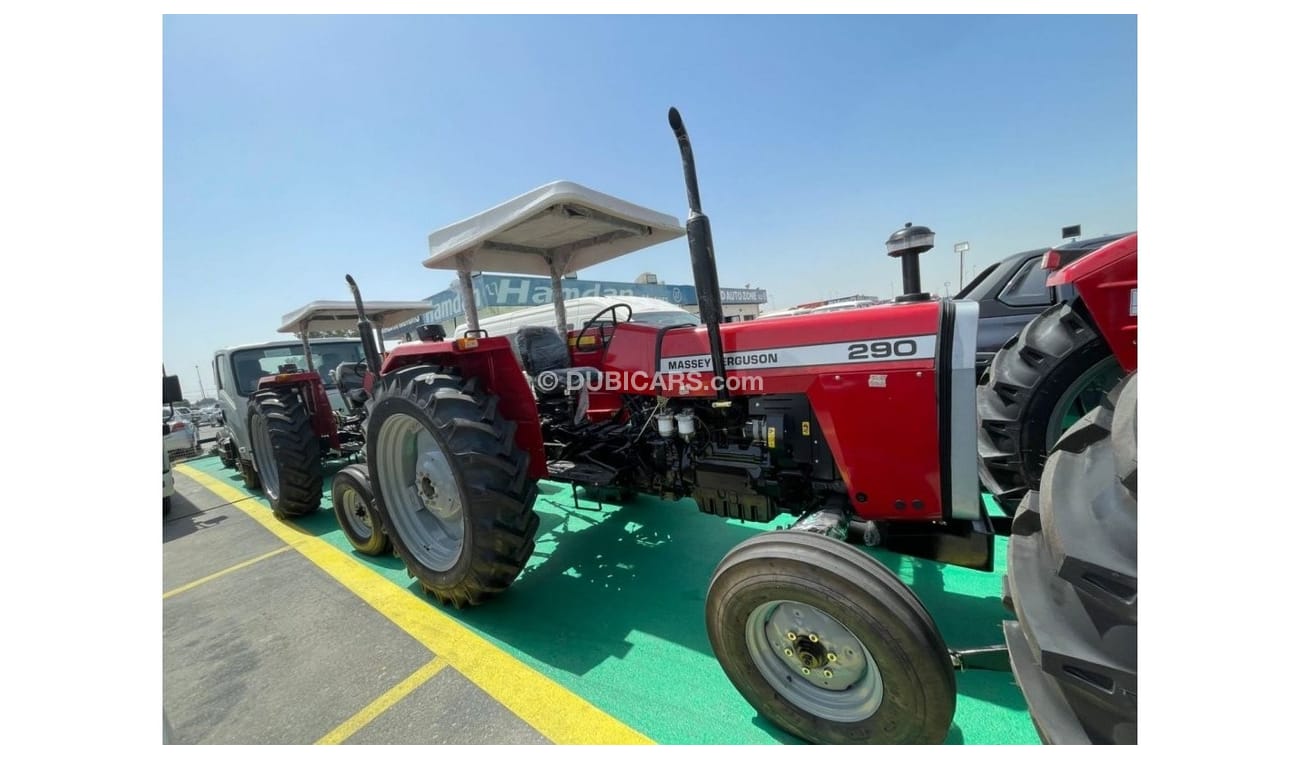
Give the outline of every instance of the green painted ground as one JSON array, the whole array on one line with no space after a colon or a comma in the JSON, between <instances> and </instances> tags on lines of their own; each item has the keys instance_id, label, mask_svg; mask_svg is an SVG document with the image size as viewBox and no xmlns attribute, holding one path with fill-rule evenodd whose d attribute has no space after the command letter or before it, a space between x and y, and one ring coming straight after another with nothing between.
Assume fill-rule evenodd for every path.
<instances>
[{"instance_id":1,"label":"green painted ground","mask_svg":"<svg viewBox=\"0 0 1300 760\"><path fill-rule=\"evenodd\" d=\"M766 526L758 527L700 514L692 501L662 502L644 496L622 507L605 507L605 512L573 511L568 487L544 483L536 508L541 520L536 552L523 574L508 592L485 606L467 610L440 608L514 656L659 743L768 744L800 742L762 720L732 686L712 656L704 626L704 602L708 578L727 550ZM949 647L966 647L1002 643L1000 621L1007 617L1000 604L1005 540L999 539L996 573L983 573L883 552L871 552L908 582L934 615ZM947 743L984 744L1039 743L1024 702L1010 672L958 672L958 707ZM331 513L328 478L321 512L294 522L344 551L354 553ZM395 557L375 558L353 553L356 558L421 598L426 598ZM213 456L187 463L242 490L242 480Z\"/></svg>"}]
</instances>

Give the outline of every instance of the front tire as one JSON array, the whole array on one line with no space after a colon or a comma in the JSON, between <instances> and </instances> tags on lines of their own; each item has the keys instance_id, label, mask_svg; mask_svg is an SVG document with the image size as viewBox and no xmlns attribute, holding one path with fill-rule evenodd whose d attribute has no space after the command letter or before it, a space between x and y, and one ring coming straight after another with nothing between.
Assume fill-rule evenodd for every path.
<instances>
[{"instance_id":1,"label":"front tire","mask_svg":"<svg viewBox=\"0 0 1300 760\"><path fill-rule=\"evenodd\" d=\"M239 457L236 461L236 468L243 481L246 488L250 490L261 490L261 482L251 461Z\"/></svg>"},{"instance_id":2,"label":"front tire","mask_svg":"<svg viewBox=\"0 0 1300 760\"><path fill-rule=\"evenodd\" d=\"M258 391L250 399L250 413L249 432L257 474L263 490L274 513L281 518L304 516L318 510L322 494L323 476L320 441L312 428L310 416L297 390L289 387L277 387Z\"/></svg>"},{"instance_id":3,"label":"front tire","mask_svg":"<svg viewBox=\"0 0 1300 760\"><path fill-rule=\"evenodd\" d=\"M994 358L977 391L979 473L984 486L1004 507L1013 508L1028 491L1039 487L1047 455L1052 446L1075 421L1100 404L1123 375L1116 357L1086 315L1067 302L1044 311L1001 348Z\"/></svg>"},{"instance_id":4,"label":"front tire","mask_svg":"<svg viewBox=\"0 0 1300 760\"><path fill-rule=\"evenodd\" d=\"M354 548L360 553L372 556L381 556L391 551L390 541L385 533L379 528L373 517L374 496L366 466L352 463L335 474L332 484L332 496L333 510L340 527Z\"/></svg>"},{"instance_id":5,"label":"front tire","mask_svg":"<svg viewBox=\"0 0 1300 760\"><path fill-rule=\"evenodd\" d=\"M828 537L795 531L778 531L748 539L726 555L714 573L706 599L707 630L714 653L731 682L759 713L789 733L815 743L939 743L946 738L955 711L956 687L950 655L932 619L914 594L880 563L859 550Z\"/></svg>"},{"instance_id":6,"label":"front tire","mask_svg":"<svg viewBox=\"0 0 1300 760\"><path fill-rule=\"evenodd\" d=\"M238 454L233 443L232 439L225 430L217 436L216 449L223 468L228 469L236 466L238 458Z\"/></svg>"},{"instance_id":7,"label":"front tire","mask_svg":"<svg viewBox=\"0 0 1300 760\"><path fill-rule=\"evenodd\" d=\"M465 380L453 369L423 367L405 369L381 378L369 410L366 435L367 461L375 494L374 513L411 575L434 597L457 608L478 604L505 590L521 572L533 550L539 519L532 509L537 493L536 482L528 477L529 455L514 444L515 423L497 416L497 398L481 390L477 378Z\"/></svg>"}]
</instances>

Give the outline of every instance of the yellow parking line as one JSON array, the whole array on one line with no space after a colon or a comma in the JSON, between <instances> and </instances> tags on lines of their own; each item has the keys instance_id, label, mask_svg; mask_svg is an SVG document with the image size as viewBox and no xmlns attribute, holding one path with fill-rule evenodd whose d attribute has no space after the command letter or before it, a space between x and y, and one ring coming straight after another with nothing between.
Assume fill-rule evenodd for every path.
<instances>
[{"instance_id":1,"label":"yellow parking line","mask_svg":"<svg viewBox=\"0 0 1300 760\"><path fill-rule=\"evenodd\" d=\"M418 669L319 740L314 744L321 745L340 744L446 667L448 663L445 659L435 658Z\"/></svg>"},{"instance_id":2,"label":"yellow parking line","mask_svg":"<svg viewBox=\"0 0 1300 760\"><path fill-rule=\"evenodd\" d=\"M246 494L215 478L184 464L175 468L250 516L443 660L548 739L556 744L652 744L651 740L500 649L444 613L328 543L274 517L270 510L243 500Z\"/></svg>"},{"instance_id":3,"label":"yellow parking line","mask_svg":"<svg viewBox=\"0 0 1300 760\"><path fill-rule=\"evenodd\" d=\"M293 546L284 546L280 548L254 558L250 559L186 584L164 593L162 597L165 600L183 592L230 573L249 566L260 561L290 550Z\"/></svg>"}]
</instances>

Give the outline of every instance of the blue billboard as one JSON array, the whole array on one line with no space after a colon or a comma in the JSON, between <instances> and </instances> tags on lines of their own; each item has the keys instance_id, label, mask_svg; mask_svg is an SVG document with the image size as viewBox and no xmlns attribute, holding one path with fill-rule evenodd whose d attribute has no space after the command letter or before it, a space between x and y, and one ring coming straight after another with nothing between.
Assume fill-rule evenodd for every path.
<instances>
[{"instance_id":1,"label":"blue billboard","mask_svg":"<svg viewBox=\"0 0 1300 760\"><path fill-rule=\"evenodd\" d=\"M476 304L480 310L495 307L515 308L542 305L551 303L551 283L550 278L508 275L478 274L472 278ZM695 306L698 302L695 287L690 285L646 284L570 279L563 279L562 286L565 299L595 296L634 296L660 299L684 307ZM458 319L464 316L464 306L458 290L448 289L432 296L430 313L399 327L407 328L415 324L436 324ZM722 304L766 304L766 290L753 289L723 288L721 292ZM396 328L385 330L386 334L399 332Z\"/></svg>"}]
</instances>

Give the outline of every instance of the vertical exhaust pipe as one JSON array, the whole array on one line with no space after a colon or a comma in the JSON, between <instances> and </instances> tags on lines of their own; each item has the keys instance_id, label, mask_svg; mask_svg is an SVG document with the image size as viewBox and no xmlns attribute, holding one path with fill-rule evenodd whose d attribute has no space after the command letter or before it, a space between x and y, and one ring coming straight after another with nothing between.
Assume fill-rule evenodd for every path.
<instances>
[{"instance_id":1,"label":"vertical exhaust pipe","mask_svg":"<svg viewBox=\"0 0 1300 760\"><path fill-rule=\"evenodd\" d=\"M729 394L726 387L726 371L719 326L722 321L721 299L709 219L702 213L692 147L682 119L676 108L670 108L668 116L670 125L677 139L683 163L689 211L686 227L691 260L701 317L708 331L714 374L718 381L717 395L718 405L729 405Z\"/></svg>"},{"instance_id":2,"label":"vertical exhaust pipe","mask_svg":"<svg viewBox=\"0 0 1300 760\"><path fill-rule=\"evenodd\" d=\"M345 277L354 299L358 317L358 330L363 346L363 350L369 371L377 377L380 371L381 359L375 344L375 334L373 326L365 314L362 300L357 283L348 273Z\"/></svg>"}]
</instances>

